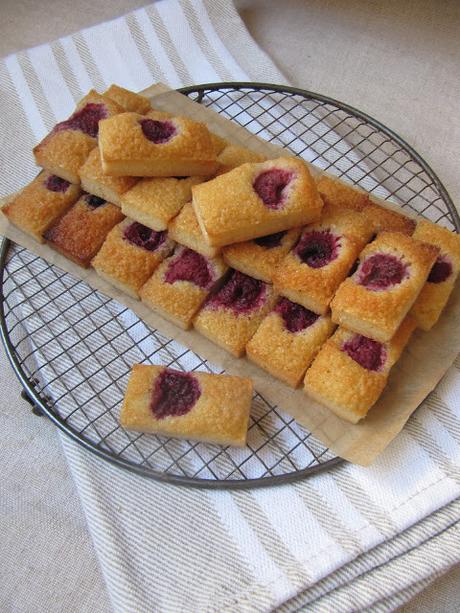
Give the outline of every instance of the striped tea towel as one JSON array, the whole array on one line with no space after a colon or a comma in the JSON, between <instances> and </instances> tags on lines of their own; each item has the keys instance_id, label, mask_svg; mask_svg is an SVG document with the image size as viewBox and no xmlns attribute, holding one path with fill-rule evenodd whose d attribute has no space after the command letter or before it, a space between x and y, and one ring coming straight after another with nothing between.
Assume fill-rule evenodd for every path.
<instances>
[{"instance_id":1,"label":"striped tea towel","mask_svg":"<svg viewBox=\"0 0 460 613\"><path fill-rule=\"evenodd\" d=\"M392 609L425 585L428 580L460 559L457 547L453 547L459 508L455 500L460 494L459 447L460 363L458 359L435 391L379 460L369 469L348 465L293 485L243 492L192 490L149 481L105 464L64 438L63 445L84 509L114 609L118 612L196 612L294 610L353 610L373 605ZM0 185L3 195L15 190L36 173L30 149L58 121L69 114L77 100L92 86L102 90L113 81L137 91L159 80L173 87L196 82L239 80L286 82L281 73L253 42L231 3L224 0L163 0L116 20L8 57L0 65L0 79L3 99L0 120L5 159ZM401 563L411 560L410 569ZM443 556L435 546L443 546Z\"/></svg>"}]
</instances>

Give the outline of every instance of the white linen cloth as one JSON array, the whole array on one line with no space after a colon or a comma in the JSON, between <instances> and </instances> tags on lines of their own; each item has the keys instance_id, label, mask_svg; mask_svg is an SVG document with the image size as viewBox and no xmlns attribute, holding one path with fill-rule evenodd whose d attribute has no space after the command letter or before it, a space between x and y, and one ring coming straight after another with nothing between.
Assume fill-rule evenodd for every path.
<instances>
[{"instance_id":1,"label":"white linen cloth","mask_svg":"<svg viewBox=\"0 0 460 613\"><path fill-rule=\"evenodd\" d=\"M176 611L267 611L279 606L283 610L350 610L374 605L384 611L399 605L458 560L458 497L460 492L459 359L431 396L417 412L401 434L370 469L347 465L296 484L247 492L199 491L149 481L103 463L64 437L63 445L82 503L114 610L119 612ZM284 77L253 42L230 2L219 1L164 0L102 25L8 57L0 65L2 100L0 127L3 138L1 189L2 196L19 188L36 173L30 149L59 120L68 116L77 100L92 86L102 90L113 81L137 91L159 80L173 87L192 83L228 80L253 80L284 83ZM27 454L27 446L18 444L18 449Z\"/></svg>"}]
</instances>

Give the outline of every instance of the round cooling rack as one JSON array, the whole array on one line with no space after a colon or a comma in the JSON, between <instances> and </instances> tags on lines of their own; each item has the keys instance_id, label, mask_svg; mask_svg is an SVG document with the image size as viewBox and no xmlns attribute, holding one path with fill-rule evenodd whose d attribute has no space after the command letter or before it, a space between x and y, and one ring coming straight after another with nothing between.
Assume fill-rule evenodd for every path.
<instances>
[{"instance_id":1,"label":"round cooling rack","mask_svg":"<svg viewBox=\"0 0 460 613\"><path fill-rule=\"evenodd\" d=\"M162 364L178 369L222 372L214 366L175 341L148 327L130 310L21 247L5 239L0 254L1 275L0 326L3 342L10 360L36 413L46 413L58 427L88 450L109 461L140 474L172 483L218 488L253 487L285 483L331 468L342 461L284 412L264 399L262 390L255 394L249 427L247 447L242 450L124 431L119 424L118 416L131 365L140 362ZM410 211L454 230L460 231L460 219L444 187L431 169L417 153L397 135L374 119L345 104L311 92L268 84L242 83L217 83L182 88L180 92L267 140L284 147L318 167L361 187L379 197L392 200Z\"/></svg>"}]
</instances>

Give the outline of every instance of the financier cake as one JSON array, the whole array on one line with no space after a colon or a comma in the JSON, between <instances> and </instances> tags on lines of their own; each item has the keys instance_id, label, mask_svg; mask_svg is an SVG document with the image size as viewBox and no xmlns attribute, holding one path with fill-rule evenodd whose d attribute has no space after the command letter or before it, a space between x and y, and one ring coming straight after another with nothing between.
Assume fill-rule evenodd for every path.
<instances>
[{"instance_id":1,"label":"financier cake","mask_svg":"<svg viewBox=\"0 0 460 613\"><path fill-rule=\"evenodd\" d=\"M294 388L298 386L306 370L322 345L332 333L335 327L329 316L320 316L285 298L281 298L272 311L267 315L246 347L246 351L248 358L275 377L283 381Z\"/></svg>"},{"instance_id":2,"label":"financier cake","mask_svg":"<svg viewBox=\"0 0 460 613\"><path fill-rule=\"evenodd\" d=\"M151 276L161 261L171 253L174 247L174 242L170 239L165 231L157 232L131 219L126 218L109 232L101 248L92 261L92 265L100 276L116 287L135 298L139 298L139 290Z\"/></svg>"},{"instance_id":3,"label":"financier cake","mask_svg":"<svg viewBox=\"0 0 460 613\"><path fill-rule=\"evenodd\" d=\"M43 235L50 226L68 209L77 201L81 192L80 187L46 171L42 171L33 181L24 188L10 201L2 207L2 211L12 223L41 243L44 242Z\"/></svg>"},{"instance_id":4,"label":"financier cake","mask_svg":"<svg viewBox=\"0 0 460 613\"><path fill-rule=\"evenodd\" d=\"M193 318L212 289L222 279L228 268L220 257L208 258L188 248L179 246L171 257L164 261L140 291L142 301L153 310L185 330L190 328Z\"/></svg>"},{"instance_id":5,"label":"financier cake","mask_svg":"<svg viewBox=\"0 0 460 613\"><path fill-rule=\"evenodd\" d=\"M365 416L380 396L387 382L390 370L399 358L410 338L415 326L415 320L408 315L392 338L387 343L382 343L342 328L338 329L335 333L322 347L305 376L305 391L310 397L326 406L340 417L352 423L356 423Z\"/></svg>"},{"instance_id":6,"label":"financier cake","mask_svg":"<svg viewBox=\"0 0 460 613\"><path fill-rule=\"evenodd\" d=\"M331 208L327 206L320 222L306 226L297 244L281 261L273 274L273 281L277 292L319 314L326 314L335 292L352 268L362 249L372 236L373 230L362 214L352 210Z\"/></svg>"},{"instance_id":7,"label":"financier cake","mask_svg":"<svg viewBox=\"0 0 460 613\"><path fill-rule=\"evenodd\" d=\"M192 186L202 182L202 177L187 177L181 178L170 177L166 178L143 178L131 189L123 194L121 199L122 213L158 231L166 229L170 221L178 214L185 203L191 200Z\"/></svg>"},{"instance_id":8,"label":"financier cake","mask_svg":"<svg viewBox=\"0 0 460 613\"><path fill-rule=\"evenodd\" d=\"M133 365L120 416L120 422L124 428L135 431L152 433L207 442L222 445L244 446L246 441L249 417L253 392L253 385L250 379L234 376L210 374L198 372L186 373L155 365Z\"/></svg>"},{"instance_id":9,"label":"financier cake","mask_svg":"<svg viewBox=\"0 0 460 613\"><path fill-rule=\"evenodd\" d=\"M229 352L236 357L240 357L244 354L246 345L257 329L265 315L271 310L276 299L272 286L261 281L247 276L237 271L233 271L222 287L209 298L194 320L194 327L202 334Z\"/></svg>"},{"instance_id":10,"label":"financier cake","mask_svg":"<svg viewBox=\"0 0 460 613\"><path fill-rule=\"evenodd\" d=\"M430 330L437 322L453 290L460 268L460 236L426 220L420 220L413 235L417 239L439 247L440 252L429 274L427 281L412 308L411 313L416 319L418 327L426 331Z\"/></svg>"},{"instance_id":11,"label":"financier cake","mask_svg":"<svg viewBox=\"0 0 460 613\"><path fill-rule=\"evenodd\" d=\"M219 248L210 246L205 240L202 233L191 202L184 205L179 213L169 224L168 229L170 236L177 242L203 255L210 257L214 257L220 252Z\"/></svg>"},{"instance_id":12,"label":"financier cake","mask_svg":"<svg viewBox=\"0 0 460 613\"><path fill-rule=\"evenodd\" d=\"M291 156L259 163L247 163L212 180L193 187L192 192L192 203L203 234L209 245L217 247L253 239L300 226L319 219L323 204L312 178L304 162Z\"/></svg>"},{"instance_id":13,"label":"financier cake","mask_svg":"<svg viewBox=\"0 0 460 613\"><path fill-rule=\"evenodd\" d=\"M104 173L116 176L167 177L190 176L211 176L217 171L218 166L215 142L205 124L183 117L173 117L162 119L155 119L135 113L122 113L100 123L99 146Z\"/></svg>"},{"instance_id":14,"label":"financier cake","mask_svg":"<svg viewBox=\"0 0 460 613\"><path fill-rule=\"evenodd\" d=\"M68 119L57 124L53 129L33 150L36 163L50 172L72 183L80 183L79 171L92 149L97 146L97 140L99 129L99 122L104 119L123 112L124 109L113 100L92 90L78 104L75 111Z\"/></svg>"},{"instance_id":15,"label":"financier cake","mask_svg":"<svg viewBox=\"0 0 460 613\"><path fill-rule=\"evenodd\" d=\"M339 288L331 304L333 321L338 324L360 334L381 342L388 342L395 333L412 306L423 287L439 253L439 248L400 233L391 233L383 232L361 252L358 269L353 275L345 280Z\"/></svg>"},{"instance_id":16,"label":"financier cake","mask_svg":"<svg viewBox=\"0 0 460 613\"><path fill-rule=\"evenodd\" d=\"M85 194L59 219L45 232L44 237L50 246L65 256L81 266L87 268L93 258L99 250L110 230L124 218L118 206L93 195Z\"/></svg>"}]
</instances>

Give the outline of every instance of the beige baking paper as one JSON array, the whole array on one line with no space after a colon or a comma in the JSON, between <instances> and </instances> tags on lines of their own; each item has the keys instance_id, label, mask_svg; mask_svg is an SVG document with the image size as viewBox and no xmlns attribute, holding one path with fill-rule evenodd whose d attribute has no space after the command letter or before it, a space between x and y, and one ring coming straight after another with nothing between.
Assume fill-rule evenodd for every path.
<instances>
[{"instance_id":1,"label":"beige baking paper","mask_svg":"<svg viewBox=\"0 0 460 613\"><path fill-rule=\"evenodd\" d=\"M234 358L194 331L184 331L150 311L147 307L111 286L99 277L92 269L86 270L74 264L45 245L40 244L10 224L4 215L0 215L0 233L34 253L85 282L133 310L144 322L186 346L198 354L232 374L252 377L257 390L270 402L276 404L309 430L336 454L356 464L369 465L388 445L400 431L411 414L434 388L456 357L460 343L460 288L456 288L440 321L429 333L416 331L402 357L392 371L386 390L364 421L356 425L352 425L339 418L327 409L309 399L301 390L293 390L270 376L247 360ZM207 123L212 130L232 142L249 147L272 158L287 152L254 136L241 127L162 85L155 85L142 92L152 98L152 103L156 108L190 116ZM313 172L318 173L318 169L312 168Z\"/></svg>"}]
</instances>

